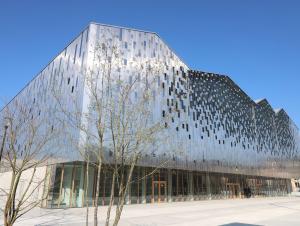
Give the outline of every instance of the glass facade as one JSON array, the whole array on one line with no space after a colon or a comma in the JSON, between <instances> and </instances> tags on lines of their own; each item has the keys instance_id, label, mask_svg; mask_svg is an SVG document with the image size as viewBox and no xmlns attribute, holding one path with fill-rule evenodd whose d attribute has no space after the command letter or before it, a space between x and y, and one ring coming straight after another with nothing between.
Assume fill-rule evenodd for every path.
<instances>
[{"instance_id":1,"label":"glass facade","mask_svg":"<svg viewBox=\"0 0 300 226\"><path fill-rule=\"evenodd\" d=\"M53 176L51 176L49 190L47 205L49 207L55 208L74 207L79 207L83 206L84 196L84 188L85 180L84 182L85 171L83 163L77 163L75 162L73 163L57 164L56 167L52 167L52 172Z\"/></svg>"},{"instance_id":2,"label":"glass facade","mask_svg":"<svg viewBox=\"0 0 300 226\"><path fill-rule=\"evenodd\" d=\"M96 71L95 52L101 43L111 49L111 43L115 43L123 63L112 62L112 79L121 80L130 85L135 80L146 80L153 95L153 99L150 104L153 122L164 122L165 131L158 135L155 150L145 150L139 164L147 167L137 167L133 174L131 185L126 198L127 203L143 203L208 199L236 198L283 195L288 193L290 188L290 179L280 178L299 178L300 161L300 150L299 129L283 109L274 111L266 99L254 101L236 84L228 76L212 73L191 70L156 33L92 23L59 54L9 103L22 102L39 122L45 118L51 122L51 128L69 135L71 139L65 139L65 136L58 136L49 150L56 157L55 161L56 165L48 166L51 173L46 187L50 189L45 206L56 208L77 207L88 205L108 205L110 193L115 192L115 203L118 199L118 189L120 178L116 178L117 186L112 190L113 173L107 165L103 169L98 182L95 167L91 165L87 171L82 154L74 150L74 145L84 144L88 140L82 131L64 123L65 117L59 119L55 113L58 99L52 95L54 90L60 94L60 106L64 106L70 112L82 112L76 123L86 122L94 113L91 109L93 101L87 92L86 67ZM149 68L160 68L152 76L148 76L148 71L136 66L141 63L149 65ZM96 130L94 123L87 123L87 128L92 135ZM165 169L161 169L153 173L153 169L149 167L160 165L163 161ZM100 185L98 201L96 199L96 183ZM138 99L140 91L138 87L132 94ZM112 161L112 155L105 153L108 162ZM111 144L107 142L104 149L108 150ZM112 90L118 90L116 85ZM108 83L102 87L108 87Z\"/></svg>"},{"instance_id":3,"label":"glass facade","mask_svg":"<svg viewBox=\"0 0 300 226\"><path fill-rule=\"evenodd\" d=\"M162 168L158 169L143 167L136 167L133 172L129 190L126 196L126 204L151 203L156 203L172 201L202 200L207 199L226 199L277 196L284 196L291 192L291 179L265 177L246 175L209 172L204 172ZM96 173L96 168L94 164L89 166L88 175L86 172L87 168L85 162L72 162L70 163L60 164L49 166L52 170L52 174L49 181L50 189L45 207L54 208L81 207L88 205L93 207L97 202L100 205L108 205L110 200L110 194L114 191L114 204L118 199L118 195L120 183L120 178L116 178L115 187L112 192L113 170L105 164L102 168L99 182L99 197L98 202L95 201L97 180Z\"/></svg>"}]
</instances>

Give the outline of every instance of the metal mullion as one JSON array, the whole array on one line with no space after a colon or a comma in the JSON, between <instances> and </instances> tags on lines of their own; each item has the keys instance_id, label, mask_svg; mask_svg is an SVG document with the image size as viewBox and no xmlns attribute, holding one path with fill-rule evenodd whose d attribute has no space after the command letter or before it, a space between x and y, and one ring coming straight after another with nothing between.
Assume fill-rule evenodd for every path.
<instances>
[{"instance_id":1,"label":"metal mullion","mask_svg":"<svg viewBox=\"0 0 300 226\"><path fill-rule=\"evenodd\" d=\"M83 162L82 165L82 170L84 174L83 183L83 187L82 202L84 207L85 201L85 194L89 193L87 192L89 191L84 190L87 188L86 179L86 172L83 171L86 169L86 168Z\"/></svg>"},{"instance_id":2,"label":"metal mullion","mask_svg":"<svg viewBox=\"0 0 300 226\"><path fill-rule=\"evenodd\" d=\"M76 168L75 164L71 164L73 165L72 172L71 188L70 196L69 205L71 207L74 206L70 204L72 204L73 193L74 187L74 172Z\"/></svg>"},{"instance_id":3,"label":"metal mullion","mask_svg":"<svg viewBox=\"0 0 300 226\"><path fill-rule=\"evenodd\" d=\"M49 171L49 176L48 174L49 178L48 183L48 187L46 201L46 206L48 206L48 201L50 188L51 184L50 186L52 180L51 176L52 176L53 167L52 169L53 166L51 164ZM46 168L46 172L47 174L47 170ZM52 194L52 198L53 200L53 196ZM52 204L52 199L51 202Z\"/></svg>"},{"instance_id":4,"label":"metal mullion","mask_svg":"<svg viewBox=\"0 0 300 226\"><path fill-rule=\"evenodd\" d=\"M64 176L64 162L62 165L62 169L60 181L59 197L58 200L58 209L60 207L62 191L62 187Z\"/></svg>"},{"instance_id":5,"label":"metal mullion","mask_svg":"<svg viewBox=\"0 0 300 226\"><path fill-rule=\"evenodd\" d=\"M158 170L158 201L160 204L160 197L161 199L160 194L160 188L161 190L160 186L161 182L160 184L161 180L160 182L160 170Z\"/></svg>"},{"instance_id":6,"label":"metal mullion","mask_svg":"<svg viewBox=\"0 0 300 226\"><path fill-rule=\"evenodd\" d=\"M152 189L152 195L151 193L152 197L151 198L153 204L154 202L154 181L153 174L151 175Z\"/></svg>"}]
</instances>

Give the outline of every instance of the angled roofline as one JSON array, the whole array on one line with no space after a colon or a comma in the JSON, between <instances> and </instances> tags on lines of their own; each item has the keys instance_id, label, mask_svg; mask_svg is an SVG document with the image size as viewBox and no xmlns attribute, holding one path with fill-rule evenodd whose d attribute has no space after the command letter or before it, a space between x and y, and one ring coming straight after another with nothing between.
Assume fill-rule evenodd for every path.
<instances>
[{"instance_id":1,"label":"angled roofline","mask_svg":"<svg viewBox=\"0 0 300 226\"><path fill-rule=\"evenodd\" d=\"M276 115L282 114L281 113L285 115L292 121L292 120L287 113L283 108L279 108L281 109L275 109L274 111Z\"/></svg>"},{"instance_id":2,"label":"angled roofline","mask_svg":"<svg viewBox=\"0 0 300 226\"><path fill-rule=\"evenodd\" d=\"M156 32L145 30L139 29L128 27L121 26L108 24L104 23L100 23L92 21L88 24L88 26L92 24L96 25L109 27L122 29L126 29L134 31L149 33L155 34L155 35L159 36Z\"/></svg>"},{"instance_id":3,"label":"angled roofline","mask_svg":"<svg viewBox=\"0 0 300 226\"><path fill-rule=\"evenodd\" d=\"M279 114L280 112L284 112L288 117L291 122L295 125L298 130L299 130L297 125L283 108L275 109L274 109L266 98L259 99L257 100L253 100L247 93L242 90L242 88L237 85L228 75L224 75L216 73L208 72L197 70L191 69L190 72L201 73L209 75L217 76L215 77L219 78L223 78L227 83L227 84L232 86L240 91L241 91L242 95L243 95L249 99L253 104L257 106L261 106L261 104L265 103L271 108L275 115Z\"/></svg>"},{"instance_id":4,"label":"angled roofline","mask_svg":"<svg viewBox=\"0 0 300 226\"><path fill-rule=\"evenodd\" d=\"M124 29L140 32L149 33L155 35L171 50L178 58L179 59L190 69L190 67L176 52L160 35L156 32L145 30L133 28L121 26L116 25L112 25L103 23L100 23L92 21L93 22L90 22L88 26L92 24L100 26L103 26L115 28Z\"/></svg>"},{"instance_id":5,"label":"angled roofline","mask_svg":"<svg viewBox=\"0 0 300 226\"><path fill-rule=\"evenodd\" d=\"M227 75L220 74L216 73L201 71L193 70L189 70L192 72L197 72L204 73L204 74L216 76L218 79L223 78L225 82L227 82L228 85L231 86L241 92L241 94L245 96L248 100L254 104L255 104L255 102L243 89L239 86Z\"/></svg>"},{"instance_id":6,"label":"angled roofline","mask_svg":"<svg viewBox=\"0 0 300 226\"><path fill-rule=\"evenodd\" d=\"M266 98L262 98L264 99L260 99L255 101L257 105L262 107L267 107L271 109L275 115L277 115L275 110ZM290 118L289 115L288 117ZM265 103L265 106L264 105Z\"/></svg>"},{"instance_id":7,"label":"angled roofline","mask_svg":"<svg viewBox=\"0 0 300 226\"><path fill-rule=\"evenodd\" d=\"M51 59L36 75L28 82L25 85L15 96L0 109L0 113L20 94L36 79L51 63L66 49L84 32L89 28L90 24L90 22L85 28L81 30L81 32L68 42L67 46L65 47L60 51L53 57Z\"/></svg>"},{"instance_id":8,"label":"angled roofline","mask_svg":"<svg viewBox=\"0 0 300 226\"><path fill-rule=\"evenodd\" d=\"M232 86L241 92L243 96L244 95L250 102L255 103L251 97L239 86L227 75L224 75L224 77L225 81L226 81Z\"/></svg>"},{"instance_id":9,"label":"angled roofline","mask_svg":"<svg viewBox=\"0 0 300 226\"><path fill-rule=\"evenodd\" d=\"M283 108L278 108L280 109L274 109L275 113L277 114L283 111L284 112L286 113Z\"/></svg>"},{"instance_id":10,"label":"angled roofline","mask_svg":"<svg viewBox=\"0 0 300 226\"><path fill-rule=\"evenodd\" d=\"M11 102L29 86L46 68L67 48L84 32L88 29L89 29L90 25L94 24L94 25L110 27L124 29L141 32L150 33L155 35L173 52L178 58L180 60L187 66L190 71L199 72L208 74L212 74L224 79L236 88L241 91L242 94L255 104L259 104L264 101L268 102L267 103L276 114L276 112L269 103L266 98L256 101L255 101L249 96L228 76L210 72L206 72L202 71L192 70L188 64L171 48L163 38L161 38L159 34L155 32L139 29L120 26L113 25L91 21L74 38L69 41L66 47L65 47L60 51L53 57L51 59L30 81L26 83L26 84L11 100L0 109L1 113ZM291 121L293 121L283 108L282 108L277 112L279 113L280 111L284 111ZM293 122L296 126L298 128L296 124Z\"/></svg>"},{"instance_id":11,"label":"angled roofline","mask_svg":"<svg viewBox=\"0 0 300 226\"><path fill-rule=\"evenodd\" d=\"M292 119L285 110L286 109L280 108L278 109L274 109L275 115L279 115L281 113L287 116L290 121L291 121L298 131L299 135L300 135L299 127L298 126Z\"/></svg>"},{"instance_id":12,"label":"angled roofline","mask_svg":"<svg viewBox=\"0 0 300 226\"><path fill-rule=\"evenodd\" d=\"M265 98L260 98L262 99L257 99L254 101L257 105L258 104L264 101L265 100L267 99Z\"/></svg>"},{"instance_id":13,"label":"angled roofline","mask_svg":"<svg viewBox=\"0 0 300 226\"><path fill-rule=\"evenodd\" d=\"M103 23L99 23L92 21L91 21L77 35L72 39L68 43L66 47L65 47L60 51L53 57L51 59L37 74L28 82L25 85L17 94L10 99L10 101L5 104L4 102L4 106L0 109L0 113L1 112L20 94L40 75L58 56L76 40L81 34L89 28L91 24L102 26L117 28L125 29L130 30L141 32L150 33L156 35L178 58L179 59L189 68L190 68L188 64L168 45L166 41L162 38L155 32L139 29L132 28L120 26L112 25Z\"/></svg>"},{"instance_id":14,"label":"angled roofline","mask_svg":"<svg viewBox=\"0 0 300 226\"><path fill-rule=\"evenodd\" d=\"M255 100L255 102L257 105L261 105L265 103L270 106L273 110L275 113L275 109L274 109L266 98L262 98L262 99Z\"/></svg>"}]
</instances>

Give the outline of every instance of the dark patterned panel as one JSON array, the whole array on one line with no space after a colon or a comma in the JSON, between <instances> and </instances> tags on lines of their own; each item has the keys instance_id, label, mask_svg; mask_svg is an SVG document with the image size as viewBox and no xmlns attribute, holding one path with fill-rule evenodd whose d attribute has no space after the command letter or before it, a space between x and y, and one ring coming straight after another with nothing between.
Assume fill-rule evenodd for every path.
<instances>
[{"instance_id":1,"label":"dark patterned panel","mask_svg":"<svg viewBox=\"0 0 300 226\"><path fill-rule=\"evenodd\" d=\"M255 102L240 89L229 77L205 72L189 71L190 105L193 119L195 123L194 126L200 126L202 132L197 139L214 136L220 145L228 142L230 147L234 148L238 146L243 149L256 151L258 153L262 153L274 156L292 158L296 157L297 153L296 137L295 136L296 132L293 127L291 121L285 112L282 110L276 113L265 99ZM218 137L220 130L225 131L225 135L222 139Z\"/></svg>"}]
</instances>

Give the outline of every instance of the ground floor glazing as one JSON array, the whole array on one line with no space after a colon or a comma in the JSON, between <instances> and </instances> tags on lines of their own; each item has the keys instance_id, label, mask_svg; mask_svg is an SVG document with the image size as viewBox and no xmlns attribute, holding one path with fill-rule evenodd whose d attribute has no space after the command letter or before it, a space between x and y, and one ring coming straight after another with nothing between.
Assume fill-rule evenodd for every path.
<instances>
[{"instance_id":1,"label":"ground floor glazing","mask_svg":"<svg viewBox=\"0 0 300 226\"><path fill-rule=\"evenodd\" d=\"M154 171L154 168L146 167L135 167L133 172L132 179L126 198L126 203L129 204L165 202L210 199L226 199L273 196L284 196L291 192L291 183L290 179L276 178L223 173L191 171L175 169L167 169L161 168ZM90 166L87 174L86 171L86 163L82 162L72 162L53 165L48 167L49 177L47 184L49 190L44 207L53 208L82 207L87 205L92 206L97 205L108 205L110 199L110 195L112 183L112 170L107 166L103 166L99 181L97 181L96 166ZM99 199L96 201L96 184L99 183ZM118 198L118 189L116 185L114 193L116 203Z\"/></svg>"}]
</instances>

